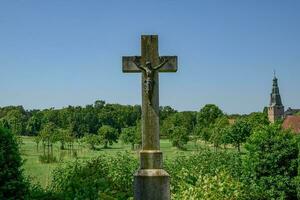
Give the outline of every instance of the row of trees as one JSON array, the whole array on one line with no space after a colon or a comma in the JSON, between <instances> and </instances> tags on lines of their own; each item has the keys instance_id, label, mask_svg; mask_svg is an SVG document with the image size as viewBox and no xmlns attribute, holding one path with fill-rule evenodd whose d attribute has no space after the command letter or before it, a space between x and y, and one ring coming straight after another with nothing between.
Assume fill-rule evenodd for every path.
<instances>
[{"instance_id":1,"label":"row of trees","mask_svg":"<svg viewBox=\"0 0 300 200\"><path fill-rule=\"evenodd\" d=\"M0 125L9 129L16 135L30 135L35 136L39 134L46 124L53 123L58 128L68 130L76 137L81 137L87 133L96 134L100 127L104 125L109 125L118 130L119 132L124 127L135 126L137 121L141 115L141 108L137 104L136 106L113 104L107 104L103 101L99 100L92 105L88 105L84 107L78 106L70 106L60 109L53 109L55 108L40 110L26 110L21 106L11 106L0 108Z\"/></svg>"},{"instance_id":2,"label":"row of trees","mask_svg":"<svg viewBox=\"0 0 300 200\"><path fill-rule=\"evenodd\" d=\"M81 138L85 136L84 140L93 150L98 145L104 145L105 149L110 144L117 142L120 138L125 144L130 144L133 148L141 143L141 121L140 123L141 110L140 106L136 106L113 104L107 104L103 101L99 100L92 105L88 105L84 107L79 106L75 107L71 106L60 109L33 110L27 111L21 106L0 108L0 125L11 130L15 135L29 135L40 136L36 140L37 142L42 141L44 148L47 146L47 151L51 151L53 142L60 141L62 150L64 147L64 143L72 143L73 138ZM253 113L249 115L227 115L219 108L215 105L209 104L201 108L199 112L187 111L179 112L168 106L160 108L161 137L165 138L169 138L174 146L183 149L189 140L197 141L199 139L212 144L216 150L222 145L232 144L240 151L241 144L244 143L254 130L269 123L267 117L267 113Z\"/></svg>"},{"instance_id":3,"label":"row of trees","mask_svg":"<svg viewBox=\"0 0 300 200\"><path fill-rule=\"evenodd\" d=\"M213 144L216 150L223 144L225 149L227 144L232 144L240 151L241 144L245 142L249 136L253 133L253 131L269 123L266 113L261 112L252 113L249 115L231 115L231 116L224 114L222 110L215 105L211 104L207 104L198 112L178 112L170 115L162 122L161 134L167 136L171 141L173 145L183 150L185 145L190 139L195 141L200 140Z\"/></svg>"}]
</instances>

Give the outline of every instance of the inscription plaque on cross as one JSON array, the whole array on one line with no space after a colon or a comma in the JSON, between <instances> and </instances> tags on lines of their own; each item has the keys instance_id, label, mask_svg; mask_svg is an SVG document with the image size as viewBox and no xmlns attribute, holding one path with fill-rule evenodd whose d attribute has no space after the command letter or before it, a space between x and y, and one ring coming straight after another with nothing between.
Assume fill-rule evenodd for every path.
<instances>
[{"instance_id":1,"label":"inscription plaque on cross","mask_svg":"<svg viewBox=\"0 0 300 200\"><path fill-rule=\"evenodd\" d=\"M141 56L125 56L122 58L123 72L128 73L134 73L138 72L142 73L141 83L142 89L142 149L140 152L140 168L134 176L134 195L135 199L151 200L162 199L170 199L170 189L169 176L167 172L163 170L162 161L162 152L160 151L159 128L159 72L177 72L177 56L159 56L158 49L158 35L141 35Z\"/></svg>"}]
</instances>

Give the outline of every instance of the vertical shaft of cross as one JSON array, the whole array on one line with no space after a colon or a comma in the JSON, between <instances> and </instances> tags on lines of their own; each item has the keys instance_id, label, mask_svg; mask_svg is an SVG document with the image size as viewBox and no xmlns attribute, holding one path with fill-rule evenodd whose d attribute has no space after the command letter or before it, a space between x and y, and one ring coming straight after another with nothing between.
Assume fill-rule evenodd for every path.
<instances>
[{"instance_id":1,"label":"vertical shaft of cross","mask_svg":"<svg viewBox=\"0 0 300 200\"><path fill-rule=\"evenodd\" d=\"M145 87L146 77L145 73L142 74L142 133L142 150L160 150L159 131L159 86L158 71L154 71L153 78L153 85L151 99L148 98L147 92ZM141 62L144 63L149 62L154 66L159 65L158 44L158 36L142 36L141 42L142 52L142 58Z\"/></svg>"}]
</instances>

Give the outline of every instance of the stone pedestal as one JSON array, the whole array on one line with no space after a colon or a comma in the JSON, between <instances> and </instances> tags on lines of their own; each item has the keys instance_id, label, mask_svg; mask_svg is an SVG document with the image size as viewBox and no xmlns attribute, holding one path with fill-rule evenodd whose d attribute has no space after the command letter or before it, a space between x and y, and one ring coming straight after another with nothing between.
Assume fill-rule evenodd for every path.
<instances>
[{"instance_id":1,"label":"stone pedestal","mask_svg":"<svg viewBox=\"0 0 300 200\"><path fill-rule=\"evenodd\" d=\"M142 150L140 153L140 168L134 176L134 196L135 200L170 200L170 179L169 175L166 171L162 169L163 167L162 162L163 158L162 156L162 152L158 150Z\"/></svg>"},{"instance_id":2,"label":"stone pedestal","mask_svg":"<svg viewBox=\"0 0 300 200\"><path fill-rule=\"evenodd\" d=\"M137 172L134 176L134 199L137 200L170 200L170 186L169 175L165 170L161 169L141 169L137 171Z\"/></svg>"}]
</instances>

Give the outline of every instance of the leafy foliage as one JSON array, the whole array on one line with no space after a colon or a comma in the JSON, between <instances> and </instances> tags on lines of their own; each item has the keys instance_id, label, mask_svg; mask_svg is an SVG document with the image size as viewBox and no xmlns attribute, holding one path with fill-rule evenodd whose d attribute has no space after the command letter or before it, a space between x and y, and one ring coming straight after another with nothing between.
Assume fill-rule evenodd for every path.
<instances>
[{"instance_id":1,"label":"leafy foliage","mask_svg":"<svg viewBox=\"0 0 300 200\"><path fill-rule=\"evenodd\" d=\"M121 199L126 199L132 195L132 185L133 177L132 175L138 166L137 160L128 151L123 153L119 153L115 155L110 155L102 154L97 158L87 161L77 161L58 168L53 173L53 178L51 188L54 193L61 194L66 199L114 199L112 198Z\"/></svg>"},{"instance_id":2,"label":"leafy foliage","mask_svg":"<svg viewBox=\"0 0 300 200\"><path fill-rule=\"evenodd\" d=\"M53 155L53 142L54 144L57 140L58 139L57 134L57 130L54 123L50 122L48 122L43 128L39 134L38 137L41 138L41 139L43 143L43 154L44 155L40 156L40 161L44 163L47 163L56 162L56 158ZM47 148L47 152L46 154L46 150Z\"/></svg>"},{"instance_id":3,"label":"leafy foliage","mask_svg":"<svg viewBox=\"0 0 300 200\"><path fill-rule=\"evenodd\" d=\"M118 133L116 129L108 125L103 125L98 131L98 132L100 143L104 144L104 148L107 148L109 143L110 146L111 144L112 146L113 142L117 142L118 137Z\"/></svg>"},{"instance_id":4,"label":"leafy foliage","mask_svg":"<svg viewBox=\"0 0 300 200\"><path fill-rule=\"evenodd\" d=\"M168 131L169 138L173 146L174 146L180 149L185 149L184 146L185 145L186 145L189 140L189 134L186 128L182 126L175 126L171 128Z\"/></svg>"},{"instance_id":5,"label":"leafy foliage","mask_svg":"<svg viewBox=\"0 0 300 200\"><path fill-rule=\"evenodd\" d=\"M232 152L216 152L206 149L201 149L199 152L188 155L179 155L173 160L167 160L166 164L166 168L171 177L171 189L174 199L206 199L203 197L221 197L217 195L229 195L233 193L225 194L226 190L230 192L230 188L217 189L220 184L235 186L232 188L238 188L238 197L242 191L241 184L238 179L241 174L241 158L239 154ZM219 189L224 190L221 194ZM221 178L223 180L219 182ZM191 192L189 196L189 192Z\"/></svg>"},{"instance_id":6,"label":"leafy foliage","mask_svg":"<svg viewBox=\"0 0 300 200\"><path fill-rule=\"evenodd\" d=\"M221 144L225 144L227 143L226 138L228 134L229 130L229 122L226 116L217 119L211 131L210 139L208 140L213 143L216 150L218 149L218 148Z\"/></svg>"},{"instance_id":7,"label":"leafy foliage","mask_svg":"<svg viewBox=\"0 0 300 200\"><path fill-rule=\"evenodd\" d=\"M24 179L22 172L22 162L18 148L18 143L17 145L16 138L7 130L0 127L0 199L23 199L28 190L28 185Z\"/></svg>"},{"instance_id":8,"label":"leafy foliage","mask_svg":"<svg viewBox=\"0 0 300 200\"><path fill-rule=\"evenodd\" d=\"M94 150L96 149L96 145L100 145L101 143L100 139L98 135L91 134L87 134L83 139L84 142L87 143L90 149Z\"/></svg>"},{"instance_id":9,"label":"leafy foliage","mask_svg":"<svg viewBox=\"0 0 300 200\"><path fill-rule=\"evenodd\" d=\"M174 195L173 199L184 200L218 200L222 199L227 200L242 199L246 199L244 189L244 185L239 181L231 176L228 172L224 171L220 171L214 175L199 175L196 182L194 186L187 185L183 186L180 193Z\"/></svg>"},{"instance_id":10,"label":"leafy foliage","mask_svg":"<svg viewBox=\"0 0 300 200\"><path fill-rule=\"evenodd\" d=\"M200 127L209 127L210 125L215 123L216 119L223 116L224 115L221 109L216 106L217 105L211 104L207 104L201 109L197 116L197 122Z\"/></svg>"},{"instance_id":11,"label":"leafy foliage","mask_svg":"<svg viewBox=\"0 0 300 200\"><path fill-rule=\"evenodd\" d=\"M255 112L252 113L246 117L245 118L245 119L249 124L251 128L251 131L255 131L254 130L262 128L264 126L269 125L270 122L269 122L267 113Z\"/></svg>"},{"instance_id":12,"label":"leafy foliage","mask_svg":"<svg viewBox=\"0 0 300 200\"><path fill-rule=\"evenodd\" d=\"M141 133L137 131L137 127L126 127L128 128L123 128L121 132L120 138L122 142L123 141L126 144L131 144L132 151L134 149L134 145L137 144L141 144Z\"/></svg>"},{"instance_id":13,"label":"leafy foliage","mask_svg":"<svg viewBox=\"0 0 300 200\"><path fill-rule=\"evenodd\" d=\"M228 134L226 137L229 141L229 143L233 144L238 150L240 153L240 147L242 143L246 142L247 139L250 135L252 130L250 125L249 122L243 119L240 119L235 122L227 133Z\"/></svg>"},{"instance_id":14,"label":"leafy foliage","mask_svg":"<svg viewBox=\"0 0 300 200\"><path fill-rule=\"evenodd\" d=\"M282 131L279 124L270 126L266 113L252 113L248 115L231 115L229 119L235 119L234 123L229 126L228 118L216 105L208 104L198 112L179 112L168 106L160 107L161 136L169 138L173 146L184 149L189 138L195 138L196 143L199 138L213 144L216 150L223 144L234 144L241 153L223 150L215 151L204 149L192 154L178 154L174 159L165 161L165 166L171 177L172 197L178 199L295 199L300 197L300 176L298 139L288 132ZM52 158L52 144L59 141L63 150L65 144L73 143L75 137L79 138L85 135L84 140L94 150L99 145L107 147L120 139L124 142L132 145L141 143L141 125L140 121L141 111L140 106L125 106L117 104L107 104L103 101L99 100L92 105L82 106L69 106L65 108L25 111L22 106L12 106L0 108L0 124L12 130L14 135L38 135L35 140L37 148L41 140L44 148L44 161L49 162ZM45 190L33 184L27 197L31 199L124 199L132 197L132 174L137 169L138 163L137 159L128 152L115 155L107 155L101 154L98 158L87 161L76 161L60 167L54 171L52 185L49 190ZM13 145L7 149L0 139L0 167L16 162L21 163L20 156L10 156L8 164L2 165L4 159L8 159L6 155L17 151ZM24 187L13 195L22 195L28 190L22 176L15 182L8 182L9 187L0 185L0 190L8 189L13 190L24 183ZM7 184L1 176L8 171L7 176L12 175L6 166L5 170L0 169L0 184ZM21 175L21 170L12 167L14 173ZM0 199L4 198L1 192ZM245 142L245 148L241 148ZM48 147L46 156L46 147Z\"/></svg>"},{"instance_id":15,"label":"leafy foliage","mask_svg":"<svg viewBox=\"0 0 300 200\"><path fill-rule=\"evenodd\" d=\"M291 133L281 130L280 126L276 125L266 126L259 130L256 130L250 137L245 145L246 153L243 164L244 165L245 175L255 183L262 192L259 193L259 199L271 199L275 198L288 199L296 199L296 188L294 180L297 175L298 159L299 150L297 144L297 140ZM250 180L245 182L251 182Z\"/></svg>"},{"instance_id":16,"label":"leafy foliage","mask_svg":"<svg viewBox=\"0 0 300 200\"><path fill-rule=\"evenodd\" d=\"M221 109L216 106L217 105L212 104L208 104L204 106L197 115L197 124L196 133L199 137L205 141L209 141L211 135L211 131L210 131L213 125L215 124L216 120L224 115Z\"/></svg>"},{"instance_id":17,"label":"leafy foliage","mask_svg":"<svg viewBox=\"0 0 300 200\"><path fill-rule=\"evenodd\" d=\"M24 135L38 135L39 133L47 123L54 123L57 129L69 130L71 134L77 137L82 137L85 133L96 134L99 128L104 125L109 125L118 130L118 132L125 127L135 126L138 119L140 119L141 114L141 110L140 106L134 106L114 104L106 104L105 101L98 100L92 105L88 105L84 107L78 106L70 106L60 109L55 109L53 108L41 110L26 110L21 106L9 106L0 108L0 125L11 130L13 134Z\"/></svg>"}]
</instances>

